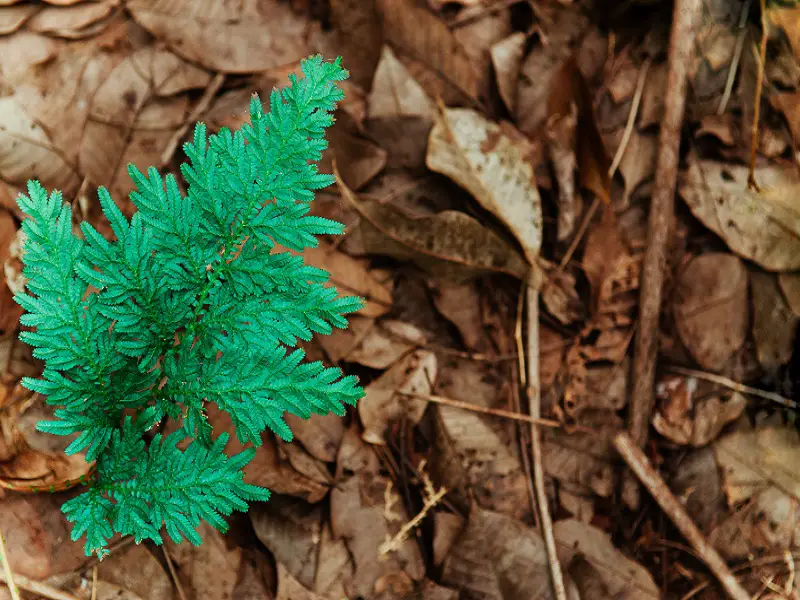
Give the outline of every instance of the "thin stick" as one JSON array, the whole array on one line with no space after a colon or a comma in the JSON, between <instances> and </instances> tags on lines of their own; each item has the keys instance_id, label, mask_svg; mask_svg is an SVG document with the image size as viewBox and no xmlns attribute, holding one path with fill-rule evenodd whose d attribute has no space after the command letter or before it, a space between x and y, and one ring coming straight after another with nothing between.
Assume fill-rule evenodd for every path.
<instances>
[{"instance_id":1,"label":"thin stick","mask_svg":"<svg viewBox=\"0 0 800 600\"><path fill-rule=\"evenodd\" d=\"M664 481L653 468L644 454L629 435L624 432L614 437L614 445L620 455L640 481L645 486L662 509L680 531L701 560L707 565L732 600L751 600L751 596L741 585L715 549L705 538L699 529L689 516L684 507L672 493Z\"/></svg>"},{"instance_id":2,"label":"thin stick","mask_svg":"<svg viewBox=\"0 0 800 600\"><path fill-rule=\"evenodd\" d=\"M538 422L541 418L541 395L539 369L539 292L534 286L528 286L527 293L527 391L531 416L531 447L533 463L533 475L542 535L548 559L554 596L556 600L567 600L566 590L557 552L545 485L542 450Z\"/></svg>"},{"instance_id":3,"label":"thin stick","mask_svg":"<svg viewBox=\"0 0 800 600\"><path fill-rule=\"evenodd\" d=\"M755 179L754 173L755 169L758 141L760 110L760 105L763 88L765 66L768 29L766 10L766 0L760 0L761 18L762 33L760 47L759 63L757 67L756 80L756 86L754 102L754 112L751 133L748 180L748 187L754 190L758 191L759 187Z\"/></svg>"},{"instance_id":4,"label":"thin stick","mask_svg":"<svg viewBox=\"0 0 800 600\"><path fill-rule=\"evenodd\" d=\"M671 366L666 369L673 373L697 378L724 386L734 391L772 401L785 407L795 410L800 409L800 404L782 396L776 393L765 391L742 384L723 376L711 373L689 369L677 366Z\"/></svg>"},{"instance_id":5,"label":"thin stick","mask_svg":"<svg viewBox=\"0 0 800 600\"><path fill-rule=\"evenodd\" d=\"M423 400L466 410L495 416L551 428L560 428L564 425L558 421L552 419L538 418L501 409L490 408L455 399L434 395L409 393L398 391L398 394Z\"/></svg>"},{"instance_id":6,"label":"thin stick","mask_svg":"<svg viewBox=\"0 0 800 600\"><path fill-rule=\"evenodd\" d=\"M694 51L694 33L702 14L702 0L676 0L669 48L667 81L664 118L661 125L657 166L649 216L647 249L644 256L640 289L640 311L632 366L633 380L629 418L629 430L634 441L640 448L646 444L654 399L655 365L658 349L658 329L668 246L674 217L674 201L679 155L680 136L684 113L688 70ZM639 490L635 480L627 474L623 480L622 499L632 510L639 506Z\"/></svg>"},{"instance_id":7,"label":"thin stick","mask_svg":"<svg viewBox=\"0 0 800 600\"><path fill-rule=\"evenodd\" d=\"M162 546L163 553L165 557L170 575L174 582L179 596L181 600L187 600L186 596L179 579L174 567L172 560L165 546Z\"/></svg>"},{"instance_id":8,"label":"thin stick","mask_svg":"<svg viewBox=\"0 0 800 600\"><path fill-rule=\"evenodd\" d=\"M746 0L743 5L738 26L740 30L737 39L733 58L730 66L727 80L723 95L718 106L717 115L722 115L724 114L731 95L734 82L747 34L746 24L751 0Z\"/></svg>"},{"instance_id":9,"label":"thin stick","mask_svg":"<svg viewBox=\"0 0 800 600\"><path fill-rule=\"evenodd\" d=\"M770 565L787 560L786 554L763 557L758 559L752 560L733 569L734 573L753 569L757 567ZM710 585L710 581L704 581L692 589L679 600L689 600L696 596ZM800 560L800 553L793 553L787 551L791 559L796 560Z\"/></svg>"},{"instance_id":10,"label":"thin stick","mask_svg":"<svg viewBox=\"0 0 800 600\"><path fill-rule=\"evenodd\" d=\"M3 567L4 579L9 589L12 600L20 600L19 590L15 584L9 560L6 552L5 545L2 533L0 533L0 562L2 562Z\"/></svg>"},{"instance_id":11,"label":"thin stick","mask_svg":"<svg viewBox=\"0 0 800 600\"><path fill-rule=\"evenodd\" d=\"M76 596L41 582L29 579L27 577L17 574L15 577L15 582L18 587L28 592L50 600L81 600ZM0 573L0 581L8 585L8 581L4 573ZM12 592L12 598L14 597Z\"/></svg>"}]
</instances>

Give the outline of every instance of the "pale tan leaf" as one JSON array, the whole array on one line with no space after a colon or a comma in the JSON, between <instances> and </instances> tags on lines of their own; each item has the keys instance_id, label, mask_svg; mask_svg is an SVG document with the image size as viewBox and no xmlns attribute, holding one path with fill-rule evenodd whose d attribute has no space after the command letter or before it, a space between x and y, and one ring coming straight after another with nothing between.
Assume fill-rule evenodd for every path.
<instances>
[{"instance_id":1,"label":"pale tan leaf","mask_svg":"<svg viewBox=\"0 0 800 600\"><path fill-rule=\"evenodd\" d=\"M747 269L736 256L724 253L707 253L694 258L679 275L672 301L672 307L678 332L683 343L702 367L717 372L723 370L727 362L746 340L749 317Z\"/></svg>"},{"instance_id":2,"label":"pale tan leaf","mask_svg":"<svg viewBox=\"0 0 800 600\"><path fill-rule=\"evenodd\" d=\"M336 52L343 57L343 63L351 73L354 83L366 91L374 81L373 76L377 78L376 69L381 56L380 48L383 42L382 23L374 2L365 2L361 0L330 0L330 19L335 32Z\"/></svg>"},{"instance_id":3,"label":"pale tan leaf","mask_svg":"<svg viewBox=\"0 0 800 600\"><path fill-rule=\"evenodd\" d=\"M512 130L493 123L472 109L445 109L439 116L430 135L426 163L430 169L445 174L471 193L481 205L501 220L513 233L522 246L529 264L536 264L541 246L542 232L541 202L531 163L526 154L526 147Z\"/></svg>"},{"instance_id":4,"label":"pale tan leaf","mask_svg":"<svg viewBox=\"0 0 800 600\"><path fill-rule=\"evenodd\" d=\"M343 361L354 362L375 369L385 369L389 367L410 351L427 343L427 337L424 332L412 324L390 319L377 322L362 339L358 345L342 357Z\"/></svg>"},{"instance_id":5,"label":"pale tan leaf","mask_svg":"<svg viewBox=\"0 0 800 600\"><path fill-rule=\"evenodd\" d=\"M322 415L312 414L307 420L287 413L285 417L285 421L292 431L296 440L301 443L312 456L324 462L334 462L345 429L342 418L335 414Z\"/></svg>"},{"instance_id":6,"label":"pale tan leaf","mask_svg":"<svg viewBox=\"0 0 800 600\"><path fill-rule=\"evenodd\" d=\"M382 48L381 59L376 70L371 92L368 99L369 113L370 118L401 116L412 116L428 118L432 121L436 112L435 104L416 80L411 75L403 64L396 57L390 46L386 45Z\"/></svg>"},{"instance_id":7,"label":"pale tan leaf","mask_svg":"<svg viewBox=\"0 0 800 600\"><path fill-rule=\"evenodd\" d=\"M63 7L46 7L39 12L26 24L30 30L41 33L69 38L79 37L84 34L86 29L111 15L119 4L119 0L109 0L100 2L89 2Z\"/></svg>"},{"instance_id":8,"label":"pale tan leaf","mask_svg":"<svg viewBox=\"0 0 800 600\"><path fill-rule=\"evenodd\" d=\"M700 159L693 153L689 159L689 168L680 187L680 193L695 216L707 227L721 237L734 252L757 263L765 269L774 271L800 270L800 233L797 222L800 218L776 211L774 204L758 193L748 189L747 182L748 167L741 165L735 165ZM793 168L782 168L773 165L756 169L755 178L763 188L780 188L797 184L797 174Z\"/></svg>"},{"instance_id":9,"label":"pale tan leaf","mask_svg":"<svg viewBox=\"0 0 800 600\"><path fill-rule=\"evenodd\" d=\"M112 553L98 564L98 578L136 594L143 599L154 598L162 598L166 600L173 600L175 594L173 584L164 567L146 545L130 545Z\"/></svg>"},{"instance_id":10,"label":"pale tan leaf","mask_svg":"<svg viewBox=\"0 0 800 600\"><path fill-rule=\"evenodd\" d=\"M289 5L275 0L260 2L228 3L210 3L203 0L133 0L125 5L135 21L158 39L163 41L177 54L208 69L229 73L244 73L261 71L296 61L310 54L305 42L307 23L302 17L294 13Z\"/></svg>"},{"instance_id":11,"label":"pale tan leaf","mask_svg":"<svg viewBox=\"0 0 800 600\"><path fill-rule=\"evenodd\" d=\"M323 598L305 587L293 577L289 571L279 562L277 566L278 576L278 584L276 600L323 600Z\"/></svg>"},{"instance_id":12,"label":"pale tan leaf","mask_svg":"<svg viewBox=\"0 0 800 600\"><path fill-rule=\"evenodd\" d=\"M5 7L0 7L0 35L10 35L16 31L37 12L37 6L33 4L23 4Z\"/></svg>"},{"instance_id":13,"label":"pale tan leaf","mask_svg":"<svg viewBox=\"0 0 800 600\"><path fill-rule=\"evenodd\" d=\"M363 439L369 443L379 445L386 445L385 439L390 423L405 417L411 427L418 424L427 407L429 401L405 394L430 395L437 378L437 361L435 353L425 350L418 350L407 355L365 388L365 397L358 402L359 415L364 426Z\"/></svg>"},{"instance_id":14,"label":"pale tan leaf","mask_svg":"<svg viewBox=\"0 0 800 600\"><path fill-rule=\"evenodd\" d=\"M510 112L515 113L518 98L517 94L520 72L526 41L526 35L522 32L517 32L494 44L491 48L491 57L501 98Z\"/></svg>"}]
</instances>

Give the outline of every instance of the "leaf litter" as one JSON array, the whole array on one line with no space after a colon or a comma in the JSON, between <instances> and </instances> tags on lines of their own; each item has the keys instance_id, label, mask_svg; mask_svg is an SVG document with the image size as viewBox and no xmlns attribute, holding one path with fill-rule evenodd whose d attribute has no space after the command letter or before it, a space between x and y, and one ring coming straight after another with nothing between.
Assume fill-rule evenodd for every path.
<instances>
[{"instance_id":1,"label":"leaf litter","mask_svg":"<svg viewBox=\"0 0 800 600\"><path fill-rule=\"evenodd\" d=\"M553 597L545 538L533 509L529 430L507 415L527 417L526 389L520 383L520 286L535 272L542 295L538 355L543 416L559 426L542 428L542 462L559 562L569 598L721 597L706 568L681 550L683 542L653 502L634 515L618 504L621 464L611 439L626 428L633 337L638 325L639 295L666 86L669 3L656 0L644 11L627 2L610 11L598 2L350 0L279 0L213 5L196 0L60 1L37 4L0 0L0 420L0 525L12 573L80 598L443 599ZM18 382L42 368L17 338L21 326L13 294L22 287L15 197L30 177L58 190L102 230L95 189L104 184L125 207L127 163L176 167L193 121L204 119L212 130L242 125L251 92L266 93L311 52L342 56L352 76L322 167L337 174L337 187L321 191L313 213L346 222L345 237L324 239L305 261L331 272L331 284L368 300L348 329L303 346L308 356L360 375L368 395L347 417L291 418L296 440L288 445L266 434L245 478L274 490L273 500L234 522L227 536L207 531L201 548L121 544L94 572L73 543L58 507L92 466L62 454L64 443L34 431L33 422L53 415L40 396L24 393ZM793 149L800 131L799 8L766 4L771 29L755 176L761 189L747 188L747 164L757 65L744 38L762 27L755 2L713 0L697 33L683 130L684 142L660 327L653 434L646 452L702 531L753 594L766 587L797 596L800 547L796 402L800 388L800 207ZM224 415L208 411L216 435L231 428Z\"/></svg>"}]
</instances>

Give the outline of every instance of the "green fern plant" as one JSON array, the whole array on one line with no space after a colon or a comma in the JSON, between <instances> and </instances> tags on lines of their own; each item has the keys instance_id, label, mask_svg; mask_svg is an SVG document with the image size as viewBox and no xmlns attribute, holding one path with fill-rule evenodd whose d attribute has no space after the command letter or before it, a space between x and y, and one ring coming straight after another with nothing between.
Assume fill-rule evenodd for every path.
<instances>
[{"instance_id":1,"label":"green fern plant","mask_svg":"<svg viewBox=\"0 0 800 600\"><path fill-rule=\"evenodd\" d=\"M226 128L209 137L203 124L196 125L192 142L183 146L189 161L180 167L189 188L184 196L172 174L163 179L154 167L145 174L128 165L136 189L130 197L137 210L129 221L102 187L99 200L117 240L108 242L89 222L80 223L82 236L73 235L71 208L57 191L49 194L34 180L17 202L24 213L24 272L28 288L15 299L26 311L20 322L34 329L20 335L46 365L41 379L26 378L23 384L57 407L56 420L39 422L38 429L57 435L78 435L65 451L70 454L82 451L96 465L87 490L64 503L62 509L71 524L74 542L86 535L85 553L103 556L114 532L161 544L163 529L175 541L202 542L196 528L203 520L225 532L225 515L248 509L247 502L268 500L269 491L243 482L243 468L256 454L253 447L231 457L223 452L228 438L224 433L213 439L205 408L211 402L231 416L239 441L257 446L268 428L286 441L293 436L283 417L286 412L308 419L312 413L341 415L364 394L355 377L304 359L297 342L347 326L346 316L363 306L359 297L339 297L326 271L304 264L303 256L274 250L276 243L296 252L317 245L316 235L342 233L340 223L307 214L315 191L334 182L332 175L318 173L316 164L327 145L323 134L333 121L332 112L344 95L336 83L348 77L339 60L325 63L319 55L302 61L303 77L290 76L290 87L271 93L269 114L255 95L250 102L250 122L234 133ZM153 430L171 418L181 426L167 437Z\"/></svg>"}]
</instances>

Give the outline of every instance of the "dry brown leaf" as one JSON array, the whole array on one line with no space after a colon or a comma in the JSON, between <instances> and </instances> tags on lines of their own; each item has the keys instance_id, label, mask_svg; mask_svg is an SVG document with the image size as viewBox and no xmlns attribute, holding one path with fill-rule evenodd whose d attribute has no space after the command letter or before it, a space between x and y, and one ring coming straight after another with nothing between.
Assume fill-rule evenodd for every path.
<instances>
[{"instance_id":1,"label":"dry brown leaf","mask_svg":"<svg viewBox=\"0 0 800 600\"><path fill-rule=\"evenodd\" d=\"M277 564L278 583L276 600L324 600L323 597L316 594L305 587L293 577L289 571L280 563Z\"/></svg>"},{"instance_id":2,"label":"dry brown leaf","mask_svg":"<svg viewBox=\"0 0 800 600\"><path fill-rule=\"evenodd\" d=\"M517 32L496 43L490 48L491 56L500 95L507 108L512 114L516 114L517 94L521 66L527 38L523 32Z\"/></svg>"},{"instance_id":3,"label":"dry brown leaf","mask_svg":"<svg viewBox=\"0 0 800 600\"><path fill-rule=\"evenodd\" d=\"M27 443L21 442L22 446L17 448L13 458L0 464L0 487L8 489L31 492L67 489L81 483L82 478L87 477L93 465L86 462L85 455L81 453L68 456L61 453L49 453L33 450L27 447Z\"/></svg>"},{"instance_id":4,"label":"dry brown leaf","mask_svg":"<svg viewBox=\"0 0 800 600\"><path fill-rule=\"evenodd\" d=\"M471 510L465 530L457 539L444 563L442 578L444 584L460 591L463 597L487 600L512 600L524 598L547 600L554 598L552 594L548 566L548 561L544 543L536 532L519 521L497 513L475 507Z\"/></svg>"},{"instance_id":5,"label":"dry brown leaf","mask_svg":"<svg viewBox=\"0 0 800 600\"><path fill-rule=\"evenodd\" d=\"M397 58L390 46L384 45L374 78L368 101L370 118L405 116L421 117L432 122L435 116L436 110L435 104L422 87L411 75L403 64Z\"/></svg>"},{"instance_id":6,"label":"dry brown leaf","mask_svg":"<svg viewBox=\"0 0 800 600\"><path fill-rule=\"evenodd\" d=\"M37 11L38 7L33 4L22 4L12 6L0 7L0 35L10 35L16 31L26 23Z\"/></svg>"},{"instance_id":7,"label":"dry brown leaf","mask_svg":"<svg viewBox=\"0 0 800 600\"><path fill-rule=\"evenodd\" d=\"M740 417L747 405L746 398L738 393L733 393L726 399L721 398L719 393L710 395L705 390L701 390L698 379L691 377L670 376L661 380L656 387L656 395L660 402L660 406L653 418L653 426L661 434L677 444L699 447L706 445L715 439L726 425L734 421Z\"/></svg>"},{"instance_id":8,"label":"dry brown leaf","mask_svg":"<svg viewBox=\"0 0 800 600\"><path fill-rule=\"evenodd\" d=\"M461 495L462 501L468 506L466 499L473 498L479 506L520 519L530 514L530 505L527 493L526 479L516 453L512 452L493 427L488 424L486 417L473 412L453 407L440 405L436 407L437 420L436 451L432 459L432 468L436 481Z\"/></svg>"},{"instance_id":9,"label":"dry brown leaf","mask_svg":"<svg viewBox=\"0 0 800 600\"><path fill-rule=\"evenodd\" d=\"M36 32L68 38L77 38L98 33L97 28L91 27L111 15L119 5L119 0L108 0L97 2L87 2L65 7L47 7L38 12L27 24L28 29Z\"/></svg>"},{"instance_id":10,"label":"dry brown leaf","mask_svg":"<svg viewBox=\"0 0 800 600\"><path fill-rule=\"evenodd\" d=\"M424 65L430 74L467 100L473 102L479 95L479 79L472 61L454 35L440 19L424 8L417 6L413 0L376 0L376 7L384 25L384 38L401 52ZM443 96L445 103L451 99Z\"/></svg>"},{"instance_id":11,"label":"dry brown leaf","mask_svg":"<svg viewBox=\"0 0 800 600\"><path fill-rule=\"evenodd\" d=\"M202 0L133 0L125 4L126 8L137 23L179 55L208 69L228 73L245 73L261 71L296 61L312 53L305 44L307 21L295 14L287 4L273 0L258 3L210 4Z\"/></svg>"},{"instance_id":12,"label":"dry brown leaf","mask_svg":"<svg viewBox=\"0 0 800 600\"><path fill-rule=\"evenodd\" d=\"M527 147L510 126L501 126L488 120L481 114L471 109L448 108L440 113L430 135L426 163L430 169L448 176L471 193L481 205L501 220L513 233L523 248L528 262L532 265L537 264L542 237L542 223L541 202L531 163L527 157Z\"/></svg>"},{"instance_id":13,"label":"dry brown leaf","mask_svg":"<svg viewBox=\"0 0 800 600\"><path fill-rule=\"evenodd\" d=\"M796 316L800 317L800 271L793 273L782 273L778 275L779 284L784 295L785 301Z\"/></svg>"},{"instance_id":14,"label":"dry brown leaf","mask_svg":"<svg viewBox=\"0 0 800 600\"><path fill-rule=\"evenodd\" d=\"M357 314L367 317L376 318L385 314L392 308L392 296L390 291L373 277L370 272L363 264L331 246L321 242L316 248L307 248L303 253L306 263L329 272L331 276L330 281L342 295L354 295L362 297L366 300L365 306Z\"/></svg>"},{"instance_id":15,"label":"dry brown leaf","mask_svg":"<svg viewBox=\"0 0 800 600\"><path fill-rule=\"evenodd\" d=\"M769 8L767 12L767 17L771 21L778 27L783 30L787 37L794 53L796 59L800 61L800 8L796 7L784 7L777 5Z\"/></svg>"},{"instance_id":16,"label":"dry brown leaf","mask_svg":"<svg viewBox=\"0 0 800 600\"><path fill-rule=\"evenodd\" d=\"M310 454L317 459L324 462L334 462L345 430L342 418L332 413L327 415L312 414L310 418L305 419L289 414L285 414L285 421L292 431L296 440L301 443Z\"/></svg>"},{"instance_id":17,"label":"dry brown leaf","mask_svg":"<svg viewBox=\"0 0 800 600\"><path fill-rule=\"evenodd\" d=\"M619 600L631 600L660 599L661 595L659 588L646 568L625 556L622 552L615 548L608 534L597 528L577 520L570 519L556 522L553 528L556 539L559 559L562 564L570 564L576 556L580 555L591 564L599 575L610 597Z\"/></svg>"},{"instance_id":18,"label":"dry brown leaf","mask_svg":"<svg viewBox=\"0 0 800 600\"><path fill-rule=\"evenodd\" d=\"M343 355L341 359L360 364L375 369L385 369L389 367L411 351L427 343L427 336L422 330L411 324L396 320L387 319L376 323L362 339L355 348Z\"/></svg>"},{"instance_id":19,"label":"dry brown leaf","mask_svg":"<svg viewBox=\"0 0 800 600\"><path fill-rule=\"evenodd\" d=\"M586 235L585 247L581 265L584 272L592 288L592 300L591 310L594 315L599 307L601 292L608 279L616 274L620 264L630 257L630 252L621 235L614 213L610 208L605 207L600 220L592 224Z\"/></svg>"},{"instance_id":20,"label":"dry brown leaf","mask_svg":"<svg viewBox=\"0 0 800 600\"><path fill-rule=\"evenodd\" d=\"M424 350L417 350L407 355L365 388L365 396L358 402L358 411L364 427L362 438L370 444L385 445L389 424L402 418L408 422L409 426L414 426L420 422L429 402L406 394L430 395L437 377L437 361L435 353Z\"/></svg>"},{"instance_id":21,"label":"dry brown leaf","mask_svg":"<svg viewBox=\"0 0 800 600\"><path fill-rule=\"evenodd\" d=\"M768 188L783 189L797 184L797 174L793 167L782 169L774 165L757 168L754 176L766 193L760 194L749 190L747 186L748 167L699 159L693 153L689 159L689 167L680 189L680 193L695 216L706 226L722 238L732 250L743 257L754 261L767 270L777 271L800 270L800 234L796 218L776 209L777 191L770 197Z\"/></svg>"},{"instance_id":22,"label":"dry brown leaf","mask_svg":"<svg viewBox=\"0 0 800 600\"><path fill-rule=\"evenodd\" d=\"M624 188L623 195L619 202L619 206L626 207L630 204L631 197L642 185L652 180L655 173L658 138L657 134L648 132L640 132L634 129L627 143L626 148L618 168L624 181ZM612 134L604 135L604 139L609 152L612 156L616 153L623 137L624 131L621 127Z\"/></svg>"},{"instance_id":23,"label":"dry brown leaf","mask_svg":"<svg viewBox=\"0 0 800 600\"><path fill-rule=\"evenodd\" d=\"M428 270L466 277L471 277L486 271L503 272L523 279L529 270L521 257L499 237L476 220L462 212L452 211L443 211L431 217L412 218L388 204L358 196L337 177L340 193L358 212L363 219L360 230L366 252L389 255L399 259L412 259Z\"/></svg>"},{"instance_id":24,"label":"dry brown leaf","mask_svg":"<svg viewBox=\"0 0 800 600\"><path fill-rule=\"evenodd\" d=\"M339 471L342 475L337 486L331 490L331 517L332 531L337 538L343 539L352 557L355 567L353 577L347 584L348 596L374 597L379 582L390 579L408 593L417 581L421 581L426 573L419 549L413 537L400 543L397 550L383 555L380 551L381 546L395 535L410 517L406 513L401 499L389 478L379 473L377 457L372 449L361 440L356 429L352 428L346 434L340 452ZM404 593L398 593L393 597L404 597ZM353 474L345 474L347 469Z\"/></svg>"},{"instance_id":25,"label":"dry brown leaf","mask_svg":"<svg viewBox=\"0 0 800 600\"><path fill-rule=\"evenodd\" d=\"M573 274L552 265L546 265L546 278L541 289L542 299L549 313L564 325L570 324L580 319L585 314L585 309L576 288L576 280Z\"/></svg>"},{"instance_id":26,"label":"dry brown leaf","mask_svg":"<svg viewBox=\"0 0 800 600\"><path fill-rule=\"evenodd\" d=\"M781 366L788 363L793 354L800 317L792 312L782 293L775 275L752 270L750 274L750 287L753 309L753 335L759 362L766 371L773 373Z\"/></svg>"},{"instance_id":27,"label":"dry brown leaf","mask_svg":"<svg viewBox=\"0 0 800 600\"><path fill-rule=\"evenodd\" d=\"M377 77L376 68L379 63L381 46L383 42L383 27L374 2L365 2L361 0L330 0L330 19L335 30L336 50L343 58L343 63L350 72L354 83L368 91L373 81L373 76Z\"/></svg>"},{"instance_id":28,"label":"dry brown leaf","mask_svg":"<svg viewBox=\"0 0 800 600\"><path fill-rule=\"evenodd\" d=\"M130 545L112 553L98 564L98 577L103 580L136 595L142 599L153 598L168 600L173 600L175 595L172 581L162 565L146 545Z\"/></svg>"},{"instance_id":29,"label":"dry brown leaf","mask_svg":"<svg viewBox=\"0 0 800 600\"><path fill-rule=\"evenodd\" d=\"M491 47L513 33L512 22L512 14L509 6L495 5L493 10L487 11L485 5L467 6L459 12L458 18L460 22L457 27L451 27L454 35L467 55L471 60L479 79L479 96L487 97L490 89L491 67L492 62Z\"/></svg>"},{"instance_id":30,"label":"dry brown leaf","mask_svg":"<svg viewBox=\"0 0 800 600\"><path fill-rule=\"evenodd\" d=\"M80 183L74 167L53 144L49 136L23 109L15 97L12 95L0 98L0 177L11 183L23 185L28 179L39 179L45 187L63 190L72 189Z\"/></svg>"},{"instance_id":31,"label":"dry brown leaf","mask_svg":"<svg viewBox=\"0 0 800 600\"><path fill-rule=\"evenodd\" d=\"M725 253L706 253L694 258L679 275L672 301L672 308L678 332L682 341L695 359L703 368L718 372L723 370L729 360L745 341L749 322L747 270L738 257Z\"/></svg>"}]
</instances>

